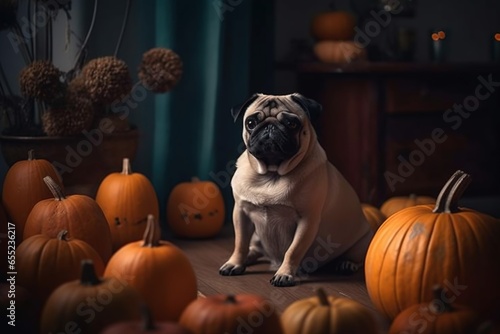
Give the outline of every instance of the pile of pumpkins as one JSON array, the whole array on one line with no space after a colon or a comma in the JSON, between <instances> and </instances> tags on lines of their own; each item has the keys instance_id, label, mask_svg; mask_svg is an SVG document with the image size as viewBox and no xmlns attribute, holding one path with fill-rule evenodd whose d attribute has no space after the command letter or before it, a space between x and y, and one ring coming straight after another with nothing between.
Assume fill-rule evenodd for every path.
<instances>
[{"instance_id":1,"label":"pile of pumpkins","mask_svg":"<svg viewBox=\"0 0 500 334\"><path fill-rule=\"evenodd\" d=\"M389 198L379 209L369 204L363 204L363 211L375 234L370 244L365 261L365 278L368 294L375 307L392 322L389 333L499 333L500 307L498 301L500 294L500 248L497 240L500 235L500 219L477 211L459 206L460 198L470 183L472 176L458 169L445 184L437 198L413 195Z\"/></svg>"},{"instance_id":2,"label":"pile of pumpkins","mask_svg":"<svg viewBox=\"0 0 500 334\"><path fill-rule=\"evenodd\" d=\"M319 60L326 63L334 63L339 64L352 62L356 60L362 60L367 58L367 54L365 48L355 41L356 27L357 20L352 12L344 10L337 10L333 9L316 14L311 21L310 31L314 40L313 51Z\"/></svg>"},{"instance_id":3,"label":"pile of pumpkins","mask_svg":"<svg viewBox=\"0 0 500 334\"><path fill-rule=\"evenodd\" d=\"M66 195L61 178L48 161L36 158L31 150L27 159L14 164L5 175L0 214L2 230L7 236L15 225L16 247L15 263L3 262L2 274L15 270L15 298L18 326L30 324L23 332L58 333L235 333L242 332L275 333L378 333L379 325L368 308L349 298L329 296L320 288L314 296L293 302L280 314L268 299L255 294L198 296L197 279L188 257L173 243L163 240L159 222L158 199L151 183L143 174L131 172L130 160L124 158L122 171L110 174L101 182L95 198L80 194ZM495 238L500 235L500 223L497 219L473 210L458 207L458 200L470 181L469 175L458 170L446 184L437 199L413 196L388 200L380 209L364 204L363 209L375 233L366 257L365 276L369 296L378 310L392 321L390 333L468 333L476 331L482 322L495 316L500 290L496 285L500 276L500 251ZM225 213L221 194L214 182L194 180L176 185L170 195L167 208L168 224L176 235L191 238L208 238L216 235L222 227ZM13 301L4 299L12 288L8 283L2 289L2 306L7 307ZM494 323L486 323L484 333L495 333Z\"/></svg>"}]
</instances>

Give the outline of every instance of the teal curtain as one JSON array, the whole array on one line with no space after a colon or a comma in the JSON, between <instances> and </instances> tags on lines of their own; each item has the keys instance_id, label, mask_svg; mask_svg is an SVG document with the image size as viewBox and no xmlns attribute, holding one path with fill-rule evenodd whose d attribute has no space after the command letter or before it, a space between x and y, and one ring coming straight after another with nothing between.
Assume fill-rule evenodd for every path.
<instances>
[{"instance_id":1,"label":"teal curtain","mask_svg":"<svg viewBox=\"0 0 500 334\"><path fill-rule=\"evenodd\" d=\"M272 1L171 1L157 0L155 6L155 46L171 48L181 56L184 66L183 78L170 93L154 96L154 134L151 145L151 178L158 192L163 218L169 193L177 183L191 180L192 176L216 182L222 190L227 208L226 221L230 221L232 200L229 182L236 158L243 148L240 123L234 123L230 115L231 107L243 102L254 90L263 91L270 89L272 80L269 69L272 65L273 54L272 39ZM263 58L264 49L269 53Z\"/></svg>"}]
</instances>

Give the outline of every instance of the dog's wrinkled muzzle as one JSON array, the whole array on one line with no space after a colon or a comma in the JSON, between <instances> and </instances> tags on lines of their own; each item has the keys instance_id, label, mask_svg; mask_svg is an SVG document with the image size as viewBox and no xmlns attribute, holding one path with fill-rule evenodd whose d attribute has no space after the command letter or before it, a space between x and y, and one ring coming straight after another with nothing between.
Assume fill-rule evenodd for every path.
<instances>
[{"instance_id":1,"label":"dog's wrinkled muzzle","mask_svg":"<svg viewBox=\"0 0 500 334\"><path fill-rule=\"evenodd\" d=\"M298 149L293 136L279 128L278 126L272 123L264 124L261 128L254 131L249 139L248 146L248 152L267 165L279 165L284 161L289 159L297 153Z\"/></svg>"}]
</instances>

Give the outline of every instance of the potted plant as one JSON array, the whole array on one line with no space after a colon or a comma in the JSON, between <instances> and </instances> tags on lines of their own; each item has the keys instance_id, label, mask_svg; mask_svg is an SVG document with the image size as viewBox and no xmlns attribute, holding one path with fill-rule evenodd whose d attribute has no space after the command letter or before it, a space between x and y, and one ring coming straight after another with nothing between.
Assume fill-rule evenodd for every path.
<instances>
[{"instance_id":1,"label":"potted plant","mask_svg":"<svg viewBox=\"0 0 500 334\"><path fill-rule=\"evenodd\" d=\"M130 112L127 108L135 90L145 90L157 93L169 92L182 76L182 61L174 51L164 48L154 48L145 52L138 69L139 83L133 84L128 65L117 56L125 29L131 0L125 2L125 12L120 33L114 54L87 60L87 45L92 33L99 2L94 0L94 9L90 27L78 45L73 67L67 71L61 71L53 62L54 43L53 24L58 15L66 14L68 23L71 17L71 0L3 0L0 4L0 29L7 29L10 41L15 43L24 61L24 67L20 69L17 81L10 83L0 62L0 112L3 127L0 134L1 149L4 159L9 166L17 161L26 159L28 150L34 149L37 157L51 161L59 172L69 190L94 195L99 182L108 174L119 169L123 158L134 159L138 144L139 130L127 121ZM34 20L41 15L45 18L44 24L36 24L30 36L25 36L18 21L20 17L24 20ZM15 93L14 86L19 92Z\"/></svg>"}]
</instances>

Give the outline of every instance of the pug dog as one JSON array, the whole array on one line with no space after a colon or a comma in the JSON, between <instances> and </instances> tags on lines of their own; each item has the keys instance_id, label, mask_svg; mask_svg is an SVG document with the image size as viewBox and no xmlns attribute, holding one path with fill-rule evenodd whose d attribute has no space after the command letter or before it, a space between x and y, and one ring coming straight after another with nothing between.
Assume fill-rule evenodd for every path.
<instances>
[{"instance_id":1,"label":"pug dog","mask_svg":"<svg viewBox=\"0 0 500 334\"><path fill-rule=\"evenodd\" d=\"M298 274L311 272L335 259L335 269L342 273L356 272L362 265L373 234L364 216L357 194L341 174L328 160L325 152L319 143L310 119L321 111L321 104L295 93L287 95L273 95L255 94L238 109L231 110L234 121L243 113L243 140L247 148L237 160L236 169L231 181L234 200L233 220L235 236L234 250L227 262L220 267L219 274L226 276L243 274L247 266L266 256L277 270L270 281L273 286L291 286L296 284Z\"/></svg>"}]
</instances>

